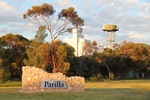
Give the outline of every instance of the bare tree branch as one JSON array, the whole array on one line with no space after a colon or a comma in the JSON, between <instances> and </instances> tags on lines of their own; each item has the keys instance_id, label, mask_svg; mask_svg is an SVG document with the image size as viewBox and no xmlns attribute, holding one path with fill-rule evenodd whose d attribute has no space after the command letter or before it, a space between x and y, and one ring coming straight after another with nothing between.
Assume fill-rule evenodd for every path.
<instances>
[{"instance_id":1,"label":"bare tree branch","mask_svg":"<svg viewBox=\"0 0 150 100\"><path fill-rule=\"evenodd\" d=\"M59 30L56 31L56 33L53 35L53 39L56 39L66 27L69 23L66 22L66 23L65 23L60 27ZM61 27L62 27L62 28ZM61 29L60 29L61 28Z\"/></svg>"},{"instance_id":2,"label":"bare tree branch","mask_svg":"<svg viewBox=\"0 0 150 100\"><path fill-rule=\"evenodd\" d=\"M40 16L45 22L49 30L50 29L51 29L49 22L47 21L43 15L40 15Z\"/></svg>"},{"instance_id":3,"label":"bare tree branch","mask_svg":"<svg viewBox=\"0 0 150 100\"><path fill-rule=\"evenodd\" d=\"M58 18L57 20L52 28L52 33L59 20Z\"/></svg>"},{"instance_id":4,"label":"bare tree branch","mask_svg":"<svg viewBox=\"0 0 150 100\"><path fill-rule=\"evenodd\" d=\"M34 20L38 21L36 22L39 23L40 27L42 25L41 22L36 18L38 17L34 17Z\"/></svg>"},{"instance_id":5,"label":"bare tree branch","mask_svg":"<svg viewBox=\"0 0 150 100\"><path fill-rule=\"evenodd\" d=\"M37 22L35 22L31 20L27 17L27 21L28 20L31 22L39 25L39 23Z\"/></svg>"}]
</instances>

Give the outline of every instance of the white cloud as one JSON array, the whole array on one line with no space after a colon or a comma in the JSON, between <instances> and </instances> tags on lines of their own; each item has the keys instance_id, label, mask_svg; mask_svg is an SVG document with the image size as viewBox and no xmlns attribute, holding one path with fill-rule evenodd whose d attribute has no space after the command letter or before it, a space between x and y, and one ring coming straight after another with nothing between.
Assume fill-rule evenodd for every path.
<instances>
[{"instance_id":1,"label":"white cloud","mask_svg":"<svg viewBox=\"0 0 150 100\"><path fill-rule=\"evenodd\" d=\"M129 33L128 34L131 39L143 39L145 36L145 34L142 34L131 32Z\"/></svg>"},{"instance_id":2,"label":"white cloud","mask_svg":"<svg viewBox=\"0 0 150 100\"><path fill-rule=\"evenodd\" d=\"M62 9L72 6L76 6L69 0L58 0L54 2L54 5L59 6L57 7Z\"/></svg>"},{"instance_id":3,"label":"white cloud","mask_svg":"<svg viewBox=\"0 0 150 100\"><path fill-rule=\"evenodd\" d=\"M8 4L8 3L4 1L0 1L0 7L1 11L8 12L8 11L12 11L14 8Z\"/></svg>"},{"instance_id":4,"label":"white cloud","mask_svg":"<svg viewBox=\"0 0 150 100\"><path fill-rule=\"evenodd\" d=\"M13 33L16 32L23 34L27 34L25 36L29 37L33 37L33 34L38 27L39 26L30 26L30 22L23 19L22 18L22 13L24 13L29 7L27 6L35 5L39 5L45 2L45 3L49 3L53 5L57 11L61 10L70 6L74 7L77 12L78 12L79 16L85 20L85 25L83 28L83 35L87 36L87 38L91 39L91 41L95 39L99 42L101 42L106 43L105 39L106 37L105 32L102 31L102 28L103 24L116 24L119 26L119 30L116 34L116 42L120 42L126 40L128 41L141 42L145 43L150 44L150 27L149 29L150 23L150 4L149 0L119 0L51 0L51 2L48 1L50 0L42 0L44 1L36 0L32 0L34 1L28 0L14 0L16 3L15 4L8 2L10 0L2 0L4 1L0 1L0 11L1 9L0 16L0 24L1 22L0 29L0 35L3 34L8 31ZM65 41L69 40L70 39L71 38L67 35L62 37L69 37L65 39ZM57 17L57 13L56 11L56 15ZM32 34L32 36L29 35Z\"/></svg>"},{"instance_id":5,"label":"white cloud","mask_svg":"<svg viewBox=\"0 0 150 100\"><path fill-rule=\"evenodd\" d=\"M59 0L59 5L63 6L67 4L69 1L70 0Z\"/></svg>"},{"instance_id":6,"label":"white cloud","mask_svg":"<svg viewBox=\"0 0 150 100\"><path fill-rule=\"evenodd\" d=\"M101 30L102 30L102 25L105 24L116 24L119 26L119 30L116 35L116 41L118 42L126 40L133 41L139 41L139 38L141 42L143 42L142 41L146 43L150 44L150 43L146 42L146 37L149 37L149 34L146 34L150 32L150 30L149 25L150 27L150 20L149 22L150 16L150 3L142 3L138 0L97 0L87 0L87 3L83 4L83 6L81 6L80 11L82 10L82 16L85 20L86 29L85 27L84 30L85 34L89 34L94 33L93 35L98 36L95 34L100 34L102 35L98 37L102 39L105 36ZM136 32L133 34L131 34L131 32ZM123 34L124 35L119 35L119 34ZM135 34L136 36L133 35Z\"/></svg>"},{"instance_id":7,"label":"white cloud","mask_svg":"<svg viewBox=\"0 0 150 100\"><path fill-rule=\"evenodd\" d=\"M68 37L64 37L66 38L63 38L63 41L67 43L72 43L72 39Z\"/></svg>"}]
</instances>

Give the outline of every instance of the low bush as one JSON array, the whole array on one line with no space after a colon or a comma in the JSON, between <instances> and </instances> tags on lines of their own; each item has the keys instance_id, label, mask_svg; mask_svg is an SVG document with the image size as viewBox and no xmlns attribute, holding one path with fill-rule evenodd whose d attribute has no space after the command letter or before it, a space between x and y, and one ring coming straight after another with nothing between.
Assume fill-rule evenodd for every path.
<instances>
[{"instance_id":1,"label":"low bush","mask_svg":"<svg viewBox=\"0 0 150 100\"><path fill-rule=\"evenodd\" d=\"M1 68L0 71L0 75L1 81L7 82L6 81L10 80L11 76L10 70L6 68Z\"/></svg>"},{"instance_id":2,"label":"low bush","mask_svg":"<svg viewBox=\"0 0 150 100\"><path fill-rule=\"evenodd\" d=\"M102 74L98 74L95 76L90 77L90 81L94 82L99 81L103 81L104 78L103 78Z\"/></svg>"},{"instance_id":3,"label":"low bush","mask_svg":"<svg viewBox=\"0 0 150 100\"><path fill-rule=\"evenodd\" d=\"M114 75L113 72L110 72L110 74L108 78L108 79L113 80L114 79Z\"/></svg>"}]
</instances>

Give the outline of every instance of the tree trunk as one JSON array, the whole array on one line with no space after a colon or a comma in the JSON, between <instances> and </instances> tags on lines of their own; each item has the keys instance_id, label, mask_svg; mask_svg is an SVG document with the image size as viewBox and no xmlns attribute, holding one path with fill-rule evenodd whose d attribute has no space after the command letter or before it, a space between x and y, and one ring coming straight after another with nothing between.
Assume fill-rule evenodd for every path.
<instances>
[{"instance_id":1,"label":"tree trunk","mask_svg":"<svg viewBox=\"0 0 150 100\"><path fill-rule=\"evenodd\" d=\"M107 64L104 62L104 64L106 67L108 71L109 76L110 78L110 70Z\"/></svg>"}]
</instances>

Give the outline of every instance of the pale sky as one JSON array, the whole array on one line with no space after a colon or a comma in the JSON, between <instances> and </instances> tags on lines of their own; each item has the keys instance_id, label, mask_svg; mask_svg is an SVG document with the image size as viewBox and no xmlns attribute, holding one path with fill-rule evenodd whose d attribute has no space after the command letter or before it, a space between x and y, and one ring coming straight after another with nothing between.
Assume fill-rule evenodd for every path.
<instances>
[{"instance_id":1,"label":"pale sky","mask_svg":"<svg viewBox=\"0 0 150 100\"><path fill-rule=\"evenodd\" d=\"M22 19L22 14L26 12L30 7L36 5L40 5L43 3L47 3L52 4L56 11L56 15L61 10L70 7L74 7L76 11L77 11L79 16L85 20L85 24L83 27L83 33L87 39L90 39L91 41L95 40L99 43L106 44L106 33L102 31L102 28L103 24L114 24L118 25L119 29L119 30L116 34L116 43L120 43L125 40L127 41L149 44L150 46L150 0L0 0L0 36L10 33L16 34L20 34L24 36L29 39L32 39L34 36L38 27L39 26L35 25L27 20ZM67 41L70 39L71 35L67 35L65 37L64 35L59 37L59 39ZM49 40L49 37L47 37L47 40Z\"/></svg>"}]
</instances>

